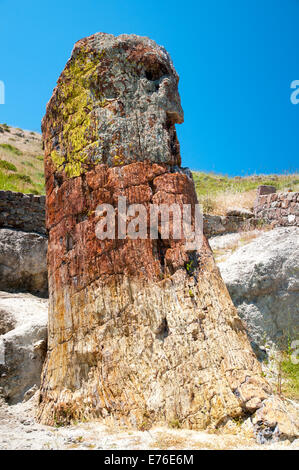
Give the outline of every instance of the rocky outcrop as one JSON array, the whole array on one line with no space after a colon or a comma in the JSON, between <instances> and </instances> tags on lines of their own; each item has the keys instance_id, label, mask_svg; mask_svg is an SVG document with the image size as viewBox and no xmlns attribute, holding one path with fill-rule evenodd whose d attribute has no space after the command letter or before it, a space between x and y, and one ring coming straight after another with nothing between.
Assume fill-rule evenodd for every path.
<instances>
[{"instance_id":1,"label":"rocky outcrop","mask_svg":"<svg viewBox=\"0 0 299 470\"><path fill-rule=\"evenodd\" d=\"M0 395L11 404L13 404L24 399L28 399L38 388L40 384L41 369L45 358L47 347L47 300L35 297L29 294L11 294L4 292L0 292Z\"/></svg>"},{"instance_id":2,"label":"rocky outcrop","mask_svg":"<svg viewBox=\"0 0 299 470\"><path fill-rule=\"evenodd\" d=\"M29 292L43 296L47 296L48 291L46 258L47 248L47 240L45 224L45 196L39 196L31 194L26 194L9 191L0 191L0 290Z\"/></svg>"},{"instance_id":3,"label":"rocky outcrop","mask_svg":"<svg viewBox=\"0 0 299 470\"><path fill-rule=\"evenodd\" d=\"M47 269L46 259L47 251L47 239L44 235L16 230L0 228L0 290L29 292L46 297L48 292Z\"/></svg>"},{"instance_id":4,"label":"rocky outcrop","mask_svg":"<svg viewBox=\"0 0 299 470\"><path fill-rule=\"evenodd\" d=\"M141 203L149 217L150 204L190 204L193 211L197 202L194 185L189 172L181 168L179 147L174 124L184 121L177 88L178 78L167 52L147 38L123 35L117 37L100 33L77 42L48 105L42 127L45 147L46 169L49 284L50 301L49 314L49 348L42 378L39 419L46 424L65 423L75 419L110 418L143 429L160 422L175 422L184 427L198 429L219 427L231 418L246 417L256 411L271 394L270 387L261 375L261 369L247 339L246 333L221 278L206 239L198 250L186 248L186 238L163 237L160 223L157 238L133 239L127 236L101 240L96 237L96 228L105 214L96 207L106 202L118 210L119 196L126 196L128 204ZM258 428L263 425L264 416L258 423Z\"/></svg>"},{"instance_id":5,"label":"rocky outcrop","mask_svg":"<svg viewBox=\"0 0 299 470\"><path fill-rule=\"evenodd\" d=\"M11 404L29 398L40 385L40 377L47 347L47 301L28 294L10 294L7 292L30 292L42 297L46 297L48 293L47 266L46 262L47 250L47 241L45 225L45 197L5 191L0 191L0 290L5 292L0 292L0 395Z\"/></svg>"},{"instance_id":6,"label":"rocky outcrop","mask_svg":"<svg viewBox=\"0 0 299 470\"><path fill-rule=\"evenodd\" d=\"M264 444L268 441L293 440L294 435L298 434L298 429L299 423L298 416L298 412L294 414L294 410L287 401L283 401L274 396L265 400L261 408L256 413L252 420L252 423L255 429L257 440L260 444Z\"/></svg>"},{"instance_id":7,"label":"rocky outcrop","mask_svg":"<svg viewBox=\"0 0 299 470\"><path fill-rule=\"evenodd\" d=\"M291 339L296 339L299 333L299 228L295 227L278 228L262 234L257 238L244 246L239 248L224 261L219 264L220 271L241 317L246 323L250 339L259 347L264 347L267 343L286 350Z\"/></svg>"}]
</instances>

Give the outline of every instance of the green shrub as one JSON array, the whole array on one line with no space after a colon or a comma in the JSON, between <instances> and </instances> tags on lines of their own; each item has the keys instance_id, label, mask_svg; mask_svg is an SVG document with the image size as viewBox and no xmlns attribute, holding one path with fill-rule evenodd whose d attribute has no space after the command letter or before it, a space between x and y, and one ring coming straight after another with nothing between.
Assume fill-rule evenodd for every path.
<instances>
[{"instance_id":1,"label":"green shrub","mask_svg":"<svg viewBox=\"0 0 299 470\"><path fill-rule=\"evenodd\" d=\"M0 168L11 171L16 172L17 170L16 166L13 164L5 160L0 160Z\"/></svg>"},{"instance_id":2,"label":"green shrub","mask_svg":"<svg viewBox=\"0 0 299 470\"><path fill-rule=\"evenodd\" d=\"M0 129L2 132L7 131L5 132L10 132L10 127L5 123L1 124L0 125Z\"/></svg>"},{"instance_id":3,"label":"green shrub","mask_svg":"<svg viewBox=\"0 0 299 470\"><path fill-rule=\"evenodd\" d=\"M3 173L0 169L0 190L7 190L14 191L18 191L18 187L16 183L12 181L11 176L15 176L13 175L9 175L5 173Z\"/></svg>"},{"instance_id":4,"label":"green shrub","mask_svg":"<svg viewBox=\"0 0 299 470\"><path fill-rule=\"evenodd\" d=\"M34 167L33 163L32 163L28 161L22 161L22 164L26 166L30 166L30 167L34 168Z\"/></svg>"},{"instance_id":5,"label":"green shrub","mask_svg":"<svg viewBox=\"0 0 299 470\"><path fill-rule=\"evenodd\" d=\"M31 180L30 176L24 174L20 174L18 173L14 175L16 180L22 181L28 184L33 184L32 180Z\"/></svg>"},{"instance_id":6,"label":"green shrub","mask_svg":"<svg viewBox=\"0 0 299 470\"><path fill-rule=\"evenodd\" d=\"M45 189L44 184L34 184L29 176L21 174L13 173L5 173L0 170L0 190L7 190L27 193L40 194L45 194Z\"/></svg>"},{"instance_id":7,"label":"green shrub","mask_svg":"<svg viewBox=\"0 0 299 470\"><path fill-rule=\"evenodd\" d=\"M285 379L285 383L283 387L283 391L288 397L299 400L299 364L295 364L293 363L290 355L288 355L281 365L282 374L284 379Z\"/></svg>"}]
</instances>

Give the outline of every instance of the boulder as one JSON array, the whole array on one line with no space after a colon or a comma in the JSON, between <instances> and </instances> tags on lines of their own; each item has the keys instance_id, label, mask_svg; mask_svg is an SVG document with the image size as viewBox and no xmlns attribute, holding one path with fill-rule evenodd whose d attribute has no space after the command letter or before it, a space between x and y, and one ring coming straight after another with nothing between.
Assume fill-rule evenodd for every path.
<instances>
[{"instance_id":1,"label":"boulder","mask_svg":"<svg viewBox=\"0 0 299 470\"><path fill-rule=\"evenodd\" d=\"M14 404L22 400L31 396L32 392L40 386L40 379L42 366L45 358L47 347L47 323L48 301L34 296L30 294L13 294L4 292L0 292L0 388L1 394L10 404Z\"/></svg>"},{"instance_id":2,"label":"boulder","mask_svg":"<svg viewBox=\"0 0 299 470\"><path fill-rule=\"evenodd\" d=\"M257 440L260 444L264 444L268 441L288 440L292 441L294 436L298 432L299 424L298 414L293 414L293 407L290 411L290 407L287 402L284 402L276 397L271 397L264 401L262 406L256 413L252 420L252 423L257 430ZM259 425L263 422L263 426Z\"/></svg>"},{"instance_id":3,"label":"boulder","mask_svg":"<svg viewBox=\"0 0 299 470\"><path fill-rule=\"evenodd\" d=\"M229 216L239 217L243 219L246 219L254 217L254 213L251 211L247 209L243 208L230 208L226 210L226 215Z\"/></svg>"},{"instance_id":4,"label":"boulder","mask_svg":"<svg viewBox=\"0 0 299 470\"><path fill-rule=\"evenodd\" d=\"M46 236L40 234L10 229L0 228L0 290L29 292L46 297L48 292L47 269L47 240Z\"/></svg>"},{"instance_id":5,"label":"boulder","mask_svg":"<svg viewBox=\"0 0 299 470\"><path fill-rule=\"evenodd\" d=\"M267 185L259 185L257 189L257 197L264 195L273 194L271 193L276 193L276 188L275 186Z\"/></svg>"},{"instance_id":6,"label":"boulder","mask_svg":"<svg viewBox=\"0 0 299 470\"><path fill-rule=\"evenodd\" d=\"M229 215L223 216L208 214L203 214L203 230L206 237L209 238L219 235L236 232L253 230L257 226L260 224L260 221L254 217L244 216Z\"/></svg>"},{"instance_id":7,"label":"boulder","mask_svg":"<svg viewBox=\"0 0 299 470\"><path fill-rule=\"evenodd\" d=\"M219 264L220 271L240 316L246 323L249 336L256 346L263 347L268 344L285 350L292 339L296 339L299 333L299 227L290 227L288 228L278 228L265 232L249 243L239 248L224 261Z\"/></svg>"}]
</instances>

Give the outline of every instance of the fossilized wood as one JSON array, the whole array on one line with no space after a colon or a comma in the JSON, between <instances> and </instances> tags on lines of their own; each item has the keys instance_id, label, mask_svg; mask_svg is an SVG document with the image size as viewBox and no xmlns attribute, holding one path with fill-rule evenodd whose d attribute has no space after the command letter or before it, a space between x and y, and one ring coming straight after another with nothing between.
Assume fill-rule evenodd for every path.
<instances>
[{"instance_id":1,"label":"fossilized wood","mask_svg":"<svg viewBox=\"0 0 299 470\"><path fill-rule=\"evenodd\" d=\"M100 203L109 203L116 207L119 195L127 196L128 203L142 203L148 208L150 203L190 203L193 207L197 201L193 181L189 173L180 167L180 153L174 125L184 120L177 88L178 78L167 52L147 38L124 35L117 37L100 33L77 43L48 105L43 124L46 165L49 287L50 293L49 332L49 349L42 379L39 419L46 424L64 423L73 420L112 417L120 422L146 429L155 423L176 421L185 427L200 429L219 426L231 417L245 416L260 408L271 393L270 387L261 376L261 369L249 344L243 327L216 266L207 240L198 252L186 252L184 240L98 240L95 235L96 218L95 209Z\"/></svg>"}]
</instances>

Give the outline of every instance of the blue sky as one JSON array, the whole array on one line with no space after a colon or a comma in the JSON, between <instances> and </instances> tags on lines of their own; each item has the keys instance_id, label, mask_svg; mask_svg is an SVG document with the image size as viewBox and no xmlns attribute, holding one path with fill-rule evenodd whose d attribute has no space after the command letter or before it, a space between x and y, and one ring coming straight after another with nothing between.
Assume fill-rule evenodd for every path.
<instances>
[{"instance_id":1,"label":"blue sky","mask_svg":"<svg viewBox=\"0 0 299 470\"><path fill-rule=\"evenodd\" d=\"M6 88L6 103L0 106L0 122L27 129L40 131L40 122L57 79L71 53L74 41L99 31L115 34L132 33L150 37L169 51L180 77L179 87L185 116L185 123L177 127L180 142L183 165L196 169L226 173L232 175L293 171L298 169L298 137L299 105L292 105L290 99L292 80L299 80L299 0L228 0L166 1L84 0L18 1L0 0L0 42L1 46L0 77Z\"/></svg>"}]
</instances>

